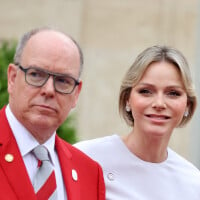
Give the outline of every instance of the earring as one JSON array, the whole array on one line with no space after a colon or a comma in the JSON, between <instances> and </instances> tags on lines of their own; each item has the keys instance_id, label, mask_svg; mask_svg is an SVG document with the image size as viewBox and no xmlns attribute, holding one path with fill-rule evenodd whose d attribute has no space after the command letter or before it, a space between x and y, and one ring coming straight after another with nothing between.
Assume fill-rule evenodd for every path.
<instances>
[{"instance_id":1,"label":"earring","mask_svg":"<svg viewBox=\"0 0 200 200\"><path fill-rule=\"evenodd\" d=\"M125 108L127 112L130 112L131 110L130 106L127 104Z\"/></svg>"},{"instance_id":2,"label":"earring","mask_svg":"<svg viewBox=\"0 0 200 200\"><path fill-rule=\"evenodd\" d=\"M186 111L185 109L184 116L184 117L188 117L189 113L188 108Z\"/></svg>"}]
</instances>

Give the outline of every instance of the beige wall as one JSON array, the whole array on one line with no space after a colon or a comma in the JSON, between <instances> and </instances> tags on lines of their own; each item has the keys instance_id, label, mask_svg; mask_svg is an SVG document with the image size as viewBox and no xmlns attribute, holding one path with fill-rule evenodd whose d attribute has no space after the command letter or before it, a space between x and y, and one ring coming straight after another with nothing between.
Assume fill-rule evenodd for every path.
<instances>
[{"instance_id":1,"label":"beige wall","mask_svg":"<svg viewBox=\"0 0 200 200\"><path fill-rule=\"evenodd\" d=\"M81 18L82 12L82 5L83 1L79 0L36 0L32 1L22 0L12 1L14 0L0 0L1 5L0 8L0 23L1 27L0 32L0 38L17 38L21 36L24 32L34 27L48 25L53 26L65 31L74 36L78 41L81 33L82 22Z\"/></svg>"},{"instance_id":2,"label":"beige wall","mask_svg":"<svg viewBox=\"0 0 200 200\"><path fill-rule=\"evenodd\" d=\"M7 0L8 1L0 0L1 4L0 11L0 38L18 38L23 33L31 28L44 25L54 26L72 35L81 45L83 49L85 57L85 68L82 78L84 82L80 100L76 109L78 120L78 133L80 139L88 139L108 135L115 133L124 134L128 133L129 129L118 114L118 96L120 84L123 76L130 65L131 65L138 53L148 46L156 44L164 44L171 45L181 50L188 59L193 71L195 72L197 30L198 8L198 0L122 0L56 0L36 0L32 1L20 0L15 1ZM170 146L187 158L193 161L190 156L192 127L191 124L186 128L175 131L174 135L171 141Z\"/></svg>"}]
</instances>

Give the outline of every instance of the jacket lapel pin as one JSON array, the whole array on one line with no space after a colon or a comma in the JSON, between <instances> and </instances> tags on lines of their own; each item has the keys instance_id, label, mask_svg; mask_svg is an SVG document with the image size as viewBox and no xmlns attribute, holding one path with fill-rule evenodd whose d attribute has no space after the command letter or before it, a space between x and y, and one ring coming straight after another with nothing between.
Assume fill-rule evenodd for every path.
<instances>
[{"instance_id":1,"label":"jacket lapel pin","mask_svg":"<svg viewBox=\"0 0 200 200\"><path fill-rule=\"evenodd\" d=\"M78 179L78 175L75 169L72 169L72 177L74 181L77 181Z\"/></svg>"},{"instance_id":2,"label":"jacket lapel pin","mask_svg":"<svg viewBox=\"0 0 200 200\"><path fill-rule=\"evenodd\" d=\"M6 154L5 156L5 160L8 162L12 162L14 160L14 156L11 154Z\"/></svg>"}]
</instances>

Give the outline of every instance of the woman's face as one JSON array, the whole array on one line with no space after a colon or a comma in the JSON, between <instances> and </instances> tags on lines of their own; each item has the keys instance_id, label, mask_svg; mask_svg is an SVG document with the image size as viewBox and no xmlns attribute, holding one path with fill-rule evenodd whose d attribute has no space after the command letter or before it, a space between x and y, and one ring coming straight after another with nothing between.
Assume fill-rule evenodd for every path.
<instances>
[{"instance_id":1,"label":"woman's face","mask_svg":"<svg viewBox=\"0 0 200 200\"><path fill-rule=\"evenodd\" d=\"M134 131L138 131L149 135L150 136L170 136L174 128L178 126L182 119L185 111L187 108L187 95L179 72L177 67L171 63L163 61L164 62L156 62L149 65L141 79L137 85L132 89L128 103L130 105L132 113L134 120Z\"/></svg>"}]
</instances>

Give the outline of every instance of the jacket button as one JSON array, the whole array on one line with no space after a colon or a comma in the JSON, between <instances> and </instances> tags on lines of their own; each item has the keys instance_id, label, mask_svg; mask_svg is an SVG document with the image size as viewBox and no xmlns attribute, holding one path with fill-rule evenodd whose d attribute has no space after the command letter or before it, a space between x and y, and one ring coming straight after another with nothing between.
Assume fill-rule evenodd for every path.
<instances>
[{"instance_id":1,"label":"jacket button","mask_svg":"<svg viewBox=\"0 0 200 200\"><path fill-rule=\"evenodd\" d=\"M114 181L115 177L113 173L109 173L108 172L107 177L110 181Z\"/></svg>"}]
</instances>

